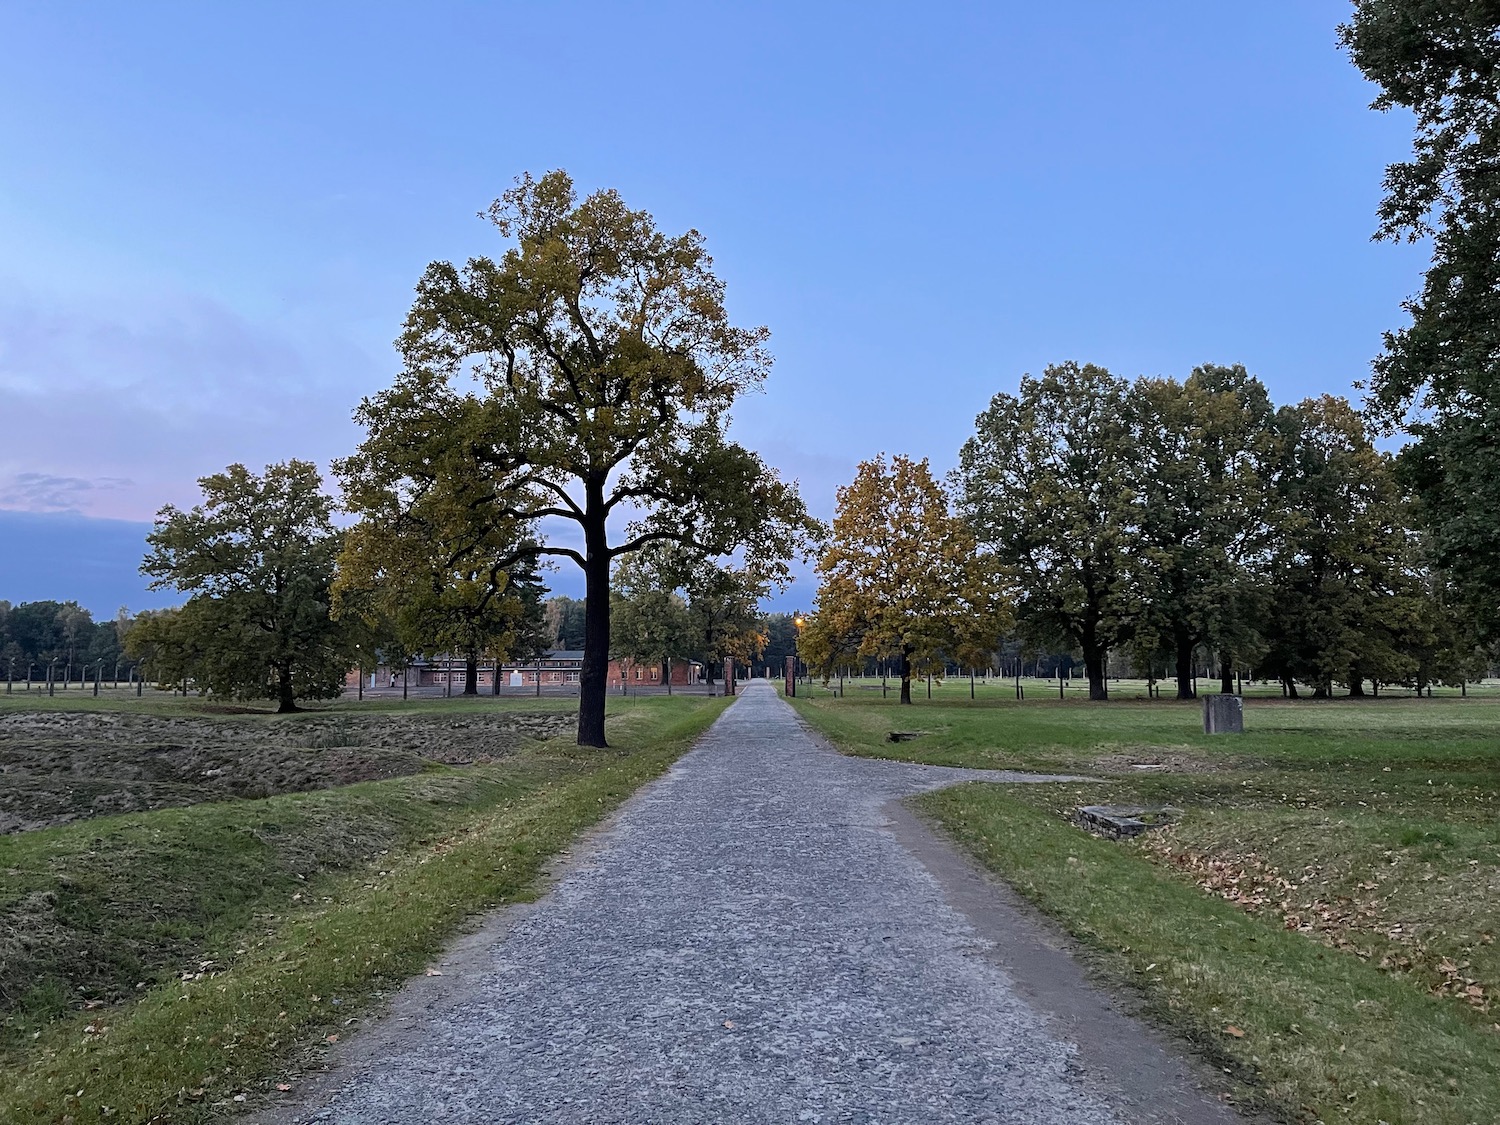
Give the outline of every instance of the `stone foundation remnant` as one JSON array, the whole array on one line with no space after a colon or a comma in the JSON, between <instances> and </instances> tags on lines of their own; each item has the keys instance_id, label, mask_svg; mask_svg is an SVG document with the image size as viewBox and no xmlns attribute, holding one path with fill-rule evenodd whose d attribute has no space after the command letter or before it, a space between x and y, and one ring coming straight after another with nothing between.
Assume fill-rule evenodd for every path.
<instances>
[{"instance_id":1,"label":"stone foundation remnant","mask_svg":"<svg viewBox=\"0 0 1500 1125\"><path fill-rule=\"evenodd\" d=\"M1083 827L1098 834L1114 838L1130 838L1140 835L1150 829L1162 827L1180 815L1181 810L1168 806L1095 805L1078 808L1074 819Z\"/></svg>"}]
</instances>

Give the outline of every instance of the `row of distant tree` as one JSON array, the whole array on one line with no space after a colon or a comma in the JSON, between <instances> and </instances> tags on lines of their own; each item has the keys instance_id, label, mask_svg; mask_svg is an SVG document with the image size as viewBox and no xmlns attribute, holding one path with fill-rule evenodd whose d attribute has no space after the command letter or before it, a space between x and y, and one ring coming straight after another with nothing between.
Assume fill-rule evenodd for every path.
<instances>
[{"instance_id":1,"label":"row of distant tree","mask_svg":"<svg viewBox=\"0 0 1500 1125\"><path fill-rule=\"evenodd\" d=\"M1066 363L1022 380L1018 394L998 394L978 420L946 487L931 476L926 461L878 458L862 464L855 482L840 491L831 542L819 564L821 585L805 651L826 670L851 660L893 655L904 679L948 663L990 666L1001 638L1015 637L1026 652L1077 652L1093 699L1107 698L1107 662L1175 680L1180 699L1195 695L1195 669L1212 662L1230 691L1238 673L1281 681L1293 696L1301 683L1323 697L1340 685L1356 696L1384 685L1458 684L1483 676L1492 658L1481 620L1431 553L1410 486L1393 456L1376 449L1366 419L1344 399L1325 396L1278 408L1244 367L1201 366L1186 379L1121 379L1098 367Z\"/></svg>"},{"instance_id":2,"label":"row of distant tree","mask_svg":"<svg viewBox=\"0 0 1500 1125\"><path fill-rule=\"evenodd\" d=\"M77 679L102 667L105 680L124 668L127 674L147 673L166 688L186 685L239 697L272 696L280 686L257 659L244 664L245 681L225 679L224 626L233 637L243 626L225 621L225 608L214 602L132 615L123 607L113 619L98 621L79 603L44 600L14 604L0 600L0 676L44 678L49 665L57 678ZM679 593L640 583L644 559L629 571L631 583L617 594L612 654L640 663L688 660L703 662L712 680L730 655L747 665L777 667L796 650L796 632L790 613L761 614L750 592L701 565ZM375 637L364 627L342 626L319 610L331 610L332 594L305 614L301 636L332 646L326 687L328 697L342 689L344 673L369 657L395 666L417 657L460 656L470 667L465 690L476 693L478 662L493 659L524 662L553 650L580 650L584 642L584 600L561 595L547 597L543 588L530 583L512 602L501 598L486 630L474 627L479 615L467 615L470 628L461 631L439 614L426 614L404 637ZM366 654L360 645L373 638L373 654ZM238 640L235 646L249 650L255 646Z\"/></svg>"},{"instance_id":3,"label":"row of distant tree","mask_svg":"<svg viewBox=\"0 0 1500 1125\"><path fill-rule=\"evenodd\" d=\"M1493 7L1446 0L1357 0L1340 35L1352 61L1378 90L1374 109L1408 109L1416 120L1411 158L1387 167L1376 237L1427 243L1433 253L1421 293L1402 304L1410 322L1385 336L1362 411L1328 395L1277 408L1243 368L1203 367L1186 379L1122 380L1099 368L1065 364L1023 381L1018 395L999 394L980 418L946 490L920 461L876 459L842 492L807 650L827 668L852 656L896 653L906 672L947 659L980 660L997 633L1012 632L1027 647L1077 652L1094 698L1106 697L1108 659L1176 677L1178 695L1192 694L1191 669L1206 652L1228 683L1243 668L1327 695L1341 684L1353 695L1388 684L1460 683L1484 670L1500 640L1500 104L1500 39ZM1397 456L1381 453L1371 438L1400 432L1410 439ZM998 587L1010 592L998 603L983 596Z\"/></svg>"},{"instance_id":4,"label":"row of distant tree","mask_svg":"<svg viewBox=\"0 0 1500 1125\"><path fill-rule=\"evenodd\" d=\"M116 665L129 659L125 653L123 639L131 621L124 609L112 620L95 621L90 611L74 602L38 601L16 604L0 600L0 672L25 678L29 665L55 665L64 676L85 666L96 667L101 664L112 673Z\"/></svg>"}]
</instances>

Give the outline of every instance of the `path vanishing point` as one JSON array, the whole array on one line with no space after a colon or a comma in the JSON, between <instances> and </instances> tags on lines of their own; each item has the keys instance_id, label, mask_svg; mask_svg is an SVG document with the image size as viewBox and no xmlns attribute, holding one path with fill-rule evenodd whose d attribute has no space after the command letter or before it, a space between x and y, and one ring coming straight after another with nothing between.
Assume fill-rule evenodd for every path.
<instances>
[{"instance_id":1,"label":"path vanishing point","mask_svg":"<svg viewBox=\"0 0 1500 1125\"><path fill-rule=\"evenodd\" d=\"M960 781L1040 781L1035 775L929 767L841 756L808 731L767 682L754 682L670 773L635 795L607 825L578 847L569 871L535 904L503 909L397 997L388 1015L357 1035L296 1101L258 1115L268 1125L326 1121L359 1125L433 1123L859 1123L863 1125L1228 1123L1245 1121L1199 1082L1208 1073L1089 985L1052 931L899 806L899 798Z\"/></svg>"}]
</instances>

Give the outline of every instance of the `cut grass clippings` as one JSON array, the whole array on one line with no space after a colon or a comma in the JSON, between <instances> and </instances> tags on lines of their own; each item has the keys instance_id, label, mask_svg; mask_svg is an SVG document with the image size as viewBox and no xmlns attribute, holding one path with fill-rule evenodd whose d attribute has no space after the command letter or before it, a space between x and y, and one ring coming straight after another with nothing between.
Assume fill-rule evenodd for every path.
<instances>
[{"instance_id":1,"label":"cut grass clippings","mask_svg":"<svg viewBox=\"0 0 1500 1125\"><path fill-rule=\"evenodd\" d=\"M445 825L440 835L414 840L349 873L316 875L290 896L278 885L279 909L235 927L217 916L215 940L238 942L222 962L202 963L144 990L138 999L64 1018L39 1029L29 1045L0 1059L0 1122L83 1124L102 1121L200 1122L241 1098L254 1101L273 1086L287 1065L339 1031L370 999L421 969L468 916L498 904L530 898L545 862L642 784L664 771L716 717L727 700L681 697L640 702L611 723L612 752L590 752L551 744L555 755L568 765L535 785L496 789ZM343 790L271 799L302 803L335 800ZM426 779L400 779L350 788L370 792ZM126 818L149 824L155 813ZM171 810L172 817L184 817L198 810ZM106 821L76 827L97 831ZM226 807L244 809L272 801Z\"/></svg>"}]
</instances>

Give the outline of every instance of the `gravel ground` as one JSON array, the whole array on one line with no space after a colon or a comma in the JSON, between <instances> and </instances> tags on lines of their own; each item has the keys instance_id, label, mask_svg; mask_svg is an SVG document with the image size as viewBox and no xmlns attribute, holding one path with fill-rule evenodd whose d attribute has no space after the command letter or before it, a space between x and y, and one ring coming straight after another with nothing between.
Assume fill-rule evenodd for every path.
<instances>
[{"instance_id":1,"label":"gravel ground","mask_svg":"<svg viewBox=\"0 0 1500 1125\"><path fill-rule=\"evenodd\" d=\"M981 936L968 912L955 908L942 882L894 828L891 800L967 779L1027 781L1035 775L937 768L839 756L810 735L769 685L753 684L674 771L633 799L550 894L462 943L443 964L442 978L414 981L382 1023L358 1037L323 1080L306 1088L299 1101L261 1115L266 1122L704 1123L709 1122L1007 1123L1229 1121L1234 1116L1194 1088L1187 1069L1168 1060L1142 1029L1110 1011L1125 1028L1098 1058L1071 1040L1072 1021L1047 1015L1034 980L1019 990L1011 975L1029 962L1003 955L1004 935ZM1166 1114L1142 1105L1142 1091L1174 1082Z\"/></svg>"}]
</instances>

